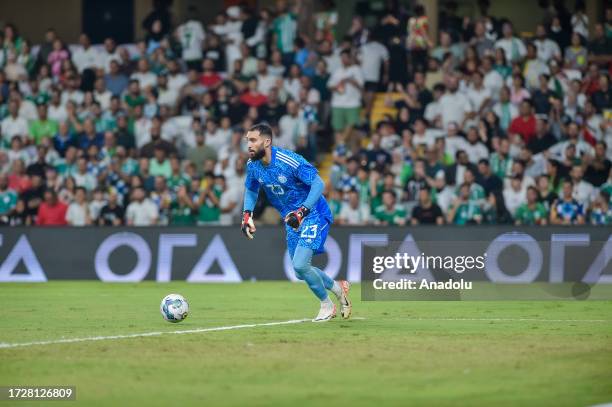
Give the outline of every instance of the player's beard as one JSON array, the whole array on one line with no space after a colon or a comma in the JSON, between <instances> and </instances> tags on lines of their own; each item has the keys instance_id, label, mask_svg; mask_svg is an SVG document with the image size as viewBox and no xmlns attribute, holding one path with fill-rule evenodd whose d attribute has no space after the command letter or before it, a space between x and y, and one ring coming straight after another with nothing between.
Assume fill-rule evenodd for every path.
<instances>
[{"instance_id":1,"label":"player's beard","mask_svg":"<svg viewBox=\"0 0 612 407\"><path fill-rule=\"evenodd\" d=\"M265 148L261 148L255 152L251 158L253 160L258 160L262 159L265 155Z\"/></svg>"}]
</instances>

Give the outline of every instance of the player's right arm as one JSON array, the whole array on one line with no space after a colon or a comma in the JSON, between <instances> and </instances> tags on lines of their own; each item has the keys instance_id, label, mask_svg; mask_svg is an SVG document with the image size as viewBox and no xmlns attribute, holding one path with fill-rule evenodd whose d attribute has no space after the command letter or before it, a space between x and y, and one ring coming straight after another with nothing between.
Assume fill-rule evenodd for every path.
<instances>
[{"instance_id":1,"label":"player's right arm","mask_svg":"<svg viewBox=\"0 0 612 407\"><path fill-rule=\"evenodd\" d=\"M247 174L245 182L245 189L241 229L247 238L252 239L254 238L254 234L256 230L252 216L255 205L257 201L260 185L253 175L247 164Z\"/></svg>"}]
</instances>

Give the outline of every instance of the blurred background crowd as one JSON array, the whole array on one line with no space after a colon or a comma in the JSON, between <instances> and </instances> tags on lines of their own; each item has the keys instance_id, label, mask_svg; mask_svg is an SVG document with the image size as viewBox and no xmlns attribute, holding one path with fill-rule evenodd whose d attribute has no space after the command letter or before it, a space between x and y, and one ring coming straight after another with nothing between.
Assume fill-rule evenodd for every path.
<instances>
[{"instance_id":1,"label":"blurred background crowd","mask_svg":"<svg viewBox=\"0 0 612 407\"><path fill-rule=\"evenodd\" d=\"M275 127L274 145L296 151L318 166L327 184L326 194L337 223L349 225L490 224L546 225L612 225L612 91L610 85L612 45L612 8L605 8L598 21L590 21L580 0L569 10L561 0L546 4L546 18L528 32L518 33L507 18L487 14L488 1L480 0L479 15L456 15L456 3L445 0L433 33L425 6L415 1L401 7L390 1L375 19L355 13L347 32L338 32L338 10L333 1L278 1L271 7L229 6L208 25L197 18L197 8L190 7L183 21L175 21L165 2L157 2L143 23L146 36L136 43L116 44L111 31L102 44L92 44L87 33L71 44L51 27L42 38L26 39L15 24L5 23L0 35L0 223L7 225L230 225L240 221L245 174L244 130L263 120ZM261 192L255 215L261 222L274 224L280 221ZM305 18L311 23L303 30L297 22Z\"/></svg>"}]
</instances>

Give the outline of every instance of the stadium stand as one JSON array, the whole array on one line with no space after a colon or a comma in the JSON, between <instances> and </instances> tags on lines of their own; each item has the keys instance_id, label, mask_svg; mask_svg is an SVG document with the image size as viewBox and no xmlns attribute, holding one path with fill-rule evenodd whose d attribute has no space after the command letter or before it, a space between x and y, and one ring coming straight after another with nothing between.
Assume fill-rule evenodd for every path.
<instances>
[{"instance_id":1,"label":"stadium stand","mask_svg":"<svg viewBox=\"0 0 612 407\"><path fill-rule=\"evenodd\" d=\"M18 27L7 23L0 34L0 222L5 225L138 225L231 225L240 221L245 167L244 129L262 120L275 127L275 145L297 151L318 166L327 184L326 194L338 223L348 225L488 224L565 225L583 224L612 225L612 90L610 80L612 45L612 8L607 9L601 21L588 21L580 1L573 14L558 12L535 28L532 37L515 34L511 21L490 16L463 19L461 24L440 20L437 45L432 42L426 10L418 4L406 13L386 13L369 27L356 15L347 33L337 33L338 12L333 8L312 14L317 28L311 36L298 34L297 11L293 6L257 10L230 6L209 25L190 17L173 27L152 20L146 38L134 44L116 44L111 35L101 44L92 45L84 33L77 44L67 44L50 29L42 43L34 44L19 34ZM262 222L280 222L268 210L262 193L255 214Z\"/></svg>"}]
</instances>

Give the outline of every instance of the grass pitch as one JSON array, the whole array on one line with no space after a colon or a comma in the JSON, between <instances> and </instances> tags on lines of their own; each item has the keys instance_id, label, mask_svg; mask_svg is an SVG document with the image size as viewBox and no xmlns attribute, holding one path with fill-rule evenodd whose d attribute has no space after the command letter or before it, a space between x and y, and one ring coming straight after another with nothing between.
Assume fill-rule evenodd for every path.
<instances>
[{"instance_id":1,"label":"grass pitch","mask_svg":"<svg viewBox=\"0 0 612 407\"><path fill-rule=\"evenodd\" d=\"M526 405L585 406L612 401L612 301L568 302L360 302L357 286L353 287L354 317L364 319L245 328L233 330L43 345L0 349L0 385L76 385L78 401L50 402L55 406L158 406L176 405L297 406L316 405L367 406L375 405L496 406ZM305 285L280 282L196 285L183 283L118 285L95 282L54 282L43 284L0 284L3 316L0 320L0 343L14 343L230 326L310 318L318 312L318 305ZM158 310L162 296L172 292L183 294L189 300L191 315L179 325L164 322ZM39 406L47 403L0 401L0 405Z\"/></svg>"}]
</instances>

